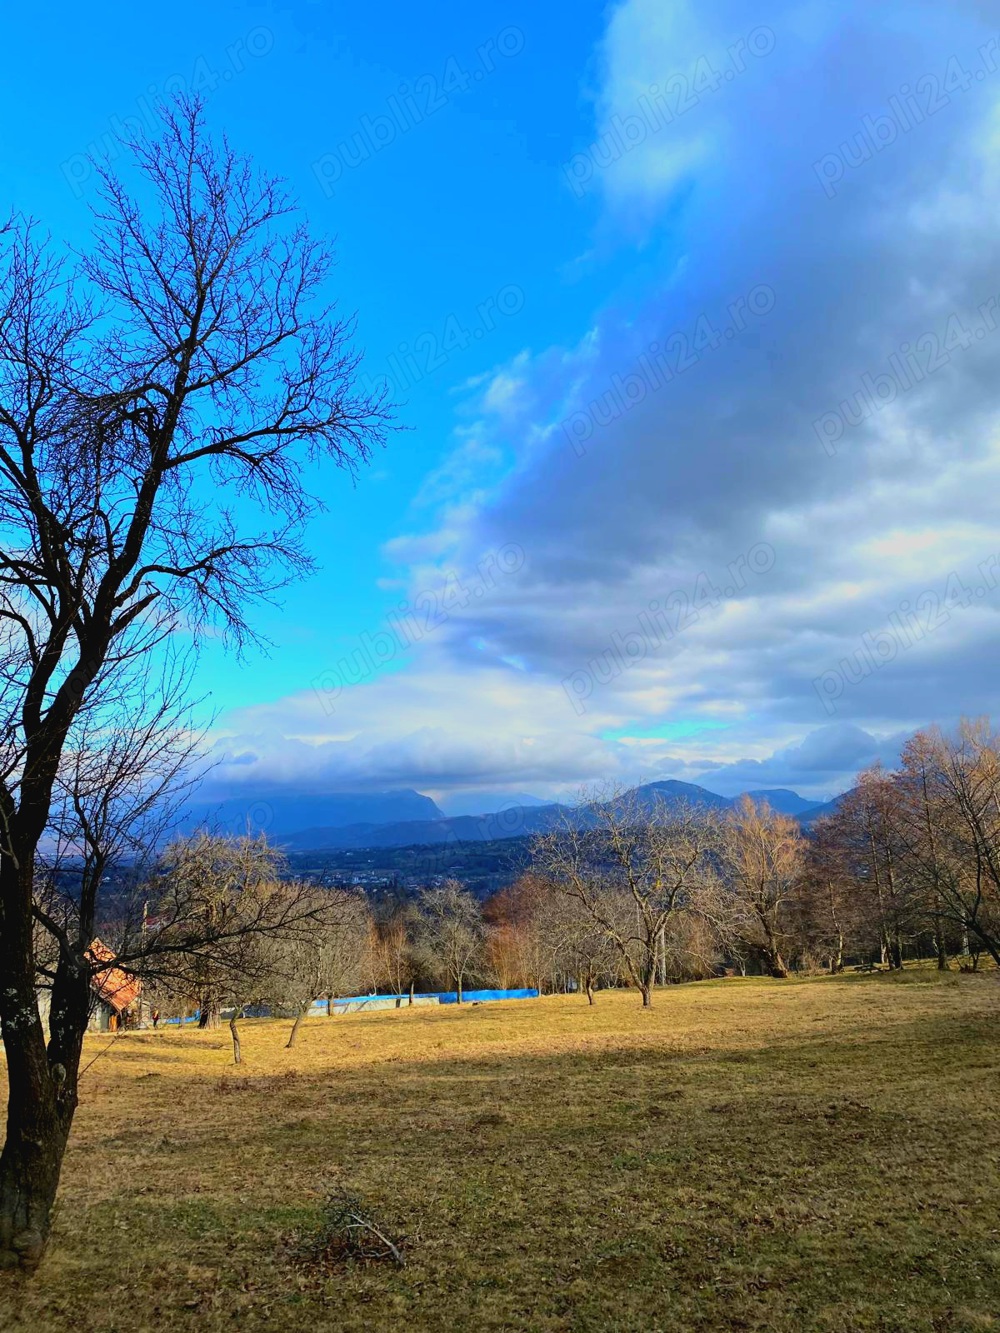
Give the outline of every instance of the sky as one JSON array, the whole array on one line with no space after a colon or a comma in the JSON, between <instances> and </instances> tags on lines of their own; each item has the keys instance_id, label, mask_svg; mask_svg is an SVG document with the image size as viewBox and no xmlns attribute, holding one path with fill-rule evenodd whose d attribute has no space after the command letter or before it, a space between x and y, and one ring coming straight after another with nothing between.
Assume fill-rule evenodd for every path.
<instances>
[{"instance_id":1,"label":"sky","mask_svg":"<svg viewBox=\"0 0 1000 1333\"><path fill-rule=\"evenodd\" d=\"M305 478L327 507L307 533L318 571L256 618L271 646L238 660L213 640L202 649L196 688L210 710L219 791L420 789L455 811L490 793L561 797L592 781L680 778L726 793L786 785L818 800L844 788L861 765L891 759L916 727L996 710L1000 547L995 500L1000 472L1000 2L763 4L650 0L355 6L313 3L197 5L179 0L169 15L110 2L95 13L59 3L48 11L44 43L29 12L8 13L1 158L9 200L70 244L84 244L95 194L89 154L108 152L117 127L150 118L155 99L179 90L204 94L210 127L292 186L315 233L336 239L335 298L354 312L368 383L388 382L399 428L355 483L333 471Z\"/></svg>"}]
</instances>

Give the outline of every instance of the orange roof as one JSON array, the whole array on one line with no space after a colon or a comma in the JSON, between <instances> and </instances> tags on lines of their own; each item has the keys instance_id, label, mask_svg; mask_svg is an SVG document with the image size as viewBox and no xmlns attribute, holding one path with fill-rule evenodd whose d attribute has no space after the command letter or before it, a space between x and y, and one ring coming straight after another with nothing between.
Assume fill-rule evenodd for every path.
<instances>
[{"instance_id":1,"label":"orange roof","mask_svg":"<svg viewBox=\"0 0 1000 1333\"><path fill-rule=\"evenodd\" d=\"M94 974L91 980L92 987L111 1008L120 1013L128 1009L141 993L141 983L137 978L118 967L109 967ZM110 961L116 955L98 939L94 939L87 952L88 959L99 962Z\"/></svg>"}]
</instances>

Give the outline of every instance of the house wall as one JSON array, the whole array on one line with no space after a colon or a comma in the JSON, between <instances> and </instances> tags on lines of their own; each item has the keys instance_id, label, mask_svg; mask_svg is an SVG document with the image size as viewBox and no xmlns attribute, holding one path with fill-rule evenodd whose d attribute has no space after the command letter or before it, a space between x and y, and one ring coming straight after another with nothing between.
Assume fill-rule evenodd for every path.
<instances>
[{"instance_id":1,"label":"house wall","mask_svg":"<svg viewBox=\"0 0 1000 1333\"><path fill-rule=\"evenodd\" d=\"M110 1006L102 1000L98 999L91 1013L87 1030L93 1032L104 1032L109 1030L109 1023L112 1010Z\"/></svg>"}]
</instances>

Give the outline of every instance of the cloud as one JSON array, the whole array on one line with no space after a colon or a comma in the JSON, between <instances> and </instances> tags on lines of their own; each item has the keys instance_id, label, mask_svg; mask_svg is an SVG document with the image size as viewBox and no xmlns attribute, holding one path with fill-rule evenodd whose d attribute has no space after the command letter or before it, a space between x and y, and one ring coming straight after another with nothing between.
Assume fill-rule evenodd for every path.
<instances>
[{"instance_id":1,"label":"cloud","mask_svg":"<svg viewBox=\"0 0 1000 1333\"><path fill-rule=\"evenodd\" d=\"M811 796L820 793L831 796L845 790L859 770L879 761L889 767L898 761L900 750L907 737L877 737L852 724L830 724L807 735L801 742L783 748L763 759L744 759L720 766L705 777L706 785L724 795L736 795L743 791L787 786Z\"/></svg>"},{"instance_id":2,"label":"cloud","mask_svg":"<svg viewBox=\"0 0 1000 1333\"><path fill-rule=\"evenodd\" d=\"M410 532L388 547L412 589L432 592L456 572L467 594L401 672L344 689L337 716L351 717L351 735L328 736L328 721L299 695L234 722L316 742L326 775L455 789L484 782L560 786L657 766L680 777L712 772L728 783L791 783L822 792L919 724L1000 705L995 674L1000 584L994 501L1000 479L1000 57L982 5L770 5L764 13L721 0L695 5L627 0L612 8L598 57L592 120L567 148L566 184L594 214L596 252L633 260L627 292L612 293L571 343L521 355L468 389L453 455L423 489ZM503 550L523 553L516 571L488 582L482 562ZM725 722L669 741L648 735L658 723Z\"/></svg>"}]
</instances>

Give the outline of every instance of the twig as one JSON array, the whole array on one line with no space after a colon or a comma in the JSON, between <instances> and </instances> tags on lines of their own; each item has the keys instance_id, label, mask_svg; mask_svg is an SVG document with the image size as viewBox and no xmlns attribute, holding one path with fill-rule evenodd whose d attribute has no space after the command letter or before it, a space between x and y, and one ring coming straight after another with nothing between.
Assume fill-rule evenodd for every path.
<instances>
[{"instance_id":1,"label":"twig","mask_svg":"<svg viewBox=\"0 0 1000 1333\"><path fill-rule=\"evenodd\" d=\"M121 1035L120 1031L115 1033L110 1042L90 1060L86 1066L80 1072L77 1077L77 1082L79 1082L92 1065L112 1047Z\"/></svg>"},{"instance_id":2,"label":"twig","mask_svg":"<svg viewBox=\"0 0 1000 1333\"><path fill-rule=\"evenodd\" d=\"M355 1212L348 1215L353 1220L347 1229L361 1229L369 1231L381 1240L391 1253L395 1261L402 1266L405 1262L400 1251L393 1242L376 1227L359 1216Z\"/></svg>"}]
</instances>

